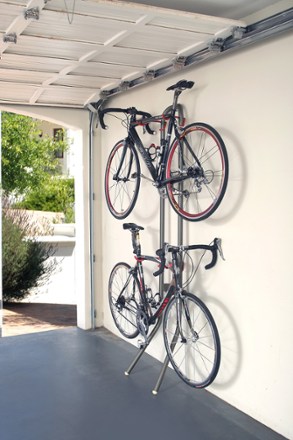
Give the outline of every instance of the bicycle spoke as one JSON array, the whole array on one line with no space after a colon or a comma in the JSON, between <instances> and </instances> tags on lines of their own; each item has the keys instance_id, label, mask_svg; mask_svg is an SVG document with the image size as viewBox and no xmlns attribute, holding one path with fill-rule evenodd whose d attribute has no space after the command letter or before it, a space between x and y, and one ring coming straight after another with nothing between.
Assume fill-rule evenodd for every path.
<instances>
[{"instance_id":1,"label":"bicycle spoke","mask_svg":"<svg viewBox=\"0 0 293 440\"><path fill-rule=\"evenodd\" d=\"M109 157L107 164L105 178L105 185L106 199L108 207L113 216L119 219L125 218L132 210L136 202L140 184L140 168L137 154L133 148L120 141L113 149Z\"/></svg>"},{"instance_id":2,"label":"bicycle spoke","mask_svg":"<svg viewBox=\"0 0 293 440\"><path fill-rule=\"evenodd\" d=\"M111 312L116 326L123 335L129 338L133 338L137 336L138 332L136 319L138 306L140 299L140 290L137 281L130 272L130 266L125 263L118 263L112 270L109 281L109 303Z\"/></svg>"},{"instance_id":3,"label":"bicycle spoke","mask_svg":"<svg viewBox=\"0 0 293 440\"><path fill-rule=\"evenodd\" d=\"M179 215L188 220L195 221L201 220L210 216L218 207L225 193L227 184L228 174L228 162L226 150L223 141L215 130L205 124L192 124L185 129L180 138L180 141L176 139L172 144L168 158L166 168L166 178L171 180L166 186L169 199L172 206ZM175 181L176 179L181 180L179 184ZM172 184L172 177L175 182Z\"/></svg>"},{"instance_id":4,"label":"bicycle spoke","mask_svg":"<svg viewBox=\"0 0 293 440\"><path fill-rule=\"evenodd\" d=\"M220 349L218 333L210 313L204 304L197 298L189 294L185 294L182 300L184 303L180 312L180 318L178 317L176 299L172 300L167 306L164 317L164 338L165 344L169 358L176 372L185 382L194 387L199 388L209 385L214 379L218 371L220 359ZM179 334L176 340L176 344L173 343L176 332Z\"/></svg>"}]
</instances>

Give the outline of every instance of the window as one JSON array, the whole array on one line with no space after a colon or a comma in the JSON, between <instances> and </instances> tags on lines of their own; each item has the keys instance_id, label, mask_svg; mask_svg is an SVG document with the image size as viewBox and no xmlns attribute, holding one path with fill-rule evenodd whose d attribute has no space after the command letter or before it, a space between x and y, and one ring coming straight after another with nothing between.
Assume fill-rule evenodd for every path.
<instances>
[{"instance_id":1,"label":"window","mask_svg":"<svg viewBox=\"0 0 293 440\"><path fill-rule=\"evenodd\" d=\"M63 141L64 139L64 130L61 128L57 128L53 129L53 137L55 142ZM62 148L57 148L55 151L55 157L59 159L63 159L64 157L64 153Z\"/></svg>"}]
</instances>

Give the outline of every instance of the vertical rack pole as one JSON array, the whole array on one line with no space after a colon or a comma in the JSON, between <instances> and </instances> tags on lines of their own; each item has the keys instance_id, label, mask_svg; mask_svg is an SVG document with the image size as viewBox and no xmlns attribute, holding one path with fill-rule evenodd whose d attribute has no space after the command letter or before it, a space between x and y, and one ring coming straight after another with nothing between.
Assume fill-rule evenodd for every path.
<instances>
[{"instance_id":1,"label":"vertical rack pole","mask_svg":"<svg viewBox=\"0 0 293 440\"><path fill-rule=\"evenodd\" d=\"M3 287L2 278L2 215L0 217L0 259L1 263L0 270L0 338L2 337L3 317L3 306L2 295L3 295L2 291ZM1 185L1 180L2 174L1 169L2 159L1 161L2 152L1 133L2 133L1 112L0 110L0 183ZM0 212L2 213L2 192L1 190L0 197Z\"/></svg>"},{"instance_id":2,"label":"vertical rack pole","mask_svg":"<svg viewBox=\"0 0 293 440\"><path fill-rule=\"evenodd\" d=\"M182 245L183 243L183 219L182 217L178 215L177 218L178 219L177 226L177 242L178 246ZM179 197L179 206L183 206L183 182L179 182L179 191L181 195ZM183 159L182 155L179 155L178 159L178 163L179 169L183 169ZM182 287L182 269L180 272L179 279L180 284ZM180 264L182 264L182 261L180 261Z\"/></svg>"},{"instance_id":3,"label":"vertical rack pole","mask_svg":"<svg viewBox=\"0 0 293 440\"><path fill-rule=\"evenodd\" d=\"M164 245L165 237L165 197L168 195L166 194L167 193L161 195L160 200L160 226L159 224L160 230L160 240L159 245L161 249ZM161 120L160 127L160 145L165 145L165 130L166 124L164 120ZM160 295L162 295L164 291L164 271L160 274L159 283L159 289ZM166 188L165 187L165 191L166 193Z\"/></svg>"},{"instance_id":4,"label":"vertical rack pole","mask_svg":"<svg viewBox=\"0 0 293 440\"><path fill-rule=\"evenodd\" d=\"M160 247L161 249L164 245L165 235L165 198L161 197L160 202ZM158 392L164 377L167 368L169 363L169 359L166 355L163 365L162 369L156 384L152 392L155 396ZM164 271L160 276L160 281L159 279L160 287L160 294L162 294L164 290Z\"/></svg>"},{"instance_id":5,"label":"vertical rack pole","mask_svg":"<svg viewBox=\"0 0 293 440\"><path fill-rule=\"evenodd\" d=\"M164 245L165 237L165 199L162 197L160 197L160 240L159 245L161 249ZM160 274L159 279L159 291L161 296L164 290L164 271Z\"/></svg>"}]
</instances>

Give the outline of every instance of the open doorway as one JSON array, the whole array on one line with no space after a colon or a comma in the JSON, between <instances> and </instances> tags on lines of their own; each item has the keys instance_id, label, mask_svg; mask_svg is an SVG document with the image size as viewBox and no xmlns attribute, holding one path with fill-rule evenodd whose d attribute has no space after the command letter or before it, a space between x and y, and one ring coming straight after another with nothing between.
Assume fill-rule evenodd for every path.
<instances>
[{"instance_id":1,"label":"open doorway","mask_svg":"<svg viewBox=\"0 0 293 440\"><path fill-rule=\"evenodd\" d=\"M27 207L25 203L27 198L23 197L12 203L13 208L29 212L32 222L50 224L50 234L47 230L34 238L44 246L54 247L54 254L45 262L50 265L54 259L56 266L44 284L30 288L29 293L19 300L15 300L15 296L10 302L4 290L3 330L1 336L9 336L48 330L77 325L77 305L75 275L75 239L76 234L74 198L72 202L72 210L48 208L44 196L39 197L38 192L30 199ZM57 144L52 160L58 160L59 173L54 178L54 186L57 181L59 193L68 189L64 184L73 181L73 189L75 178L75 150L80 140L80 134L75 130L67 128L53 122L38 120L39 138L48 137ZM59 148L65 135L68 141L68 149ZM52 205L52 192L45 187L45 191L49 193L49 198ZM3 264L10 265L9 261L5 261L5 255L3 255ZM7 241L7 237L3 236L3 240ZM30 168L29 163L26 168Z\"/></svg>"}]
</instances>

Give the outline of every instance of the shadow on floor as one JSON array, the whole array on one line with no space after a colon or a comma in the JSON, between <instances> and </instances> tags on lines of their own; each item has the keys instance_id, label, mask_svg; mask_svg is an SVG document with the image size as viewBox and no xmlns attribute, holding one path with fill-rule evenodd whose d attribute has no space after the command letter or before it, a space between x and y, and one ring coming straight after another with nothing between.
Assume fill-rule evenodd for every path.
<instances>
[{"instance_id":1,"label":"shadow on floor","mask_svg":"<svg viewBox=\"0 0 293 440\"><path fill-rule=\"evenodd\" d=\"M51 304L37 303L11 303L9 304L4 304L3 315L3 329L2 336L12 336L51 330L73 326L77 326L77 318L76 305Z\"/></svg>"}]
</instances>

